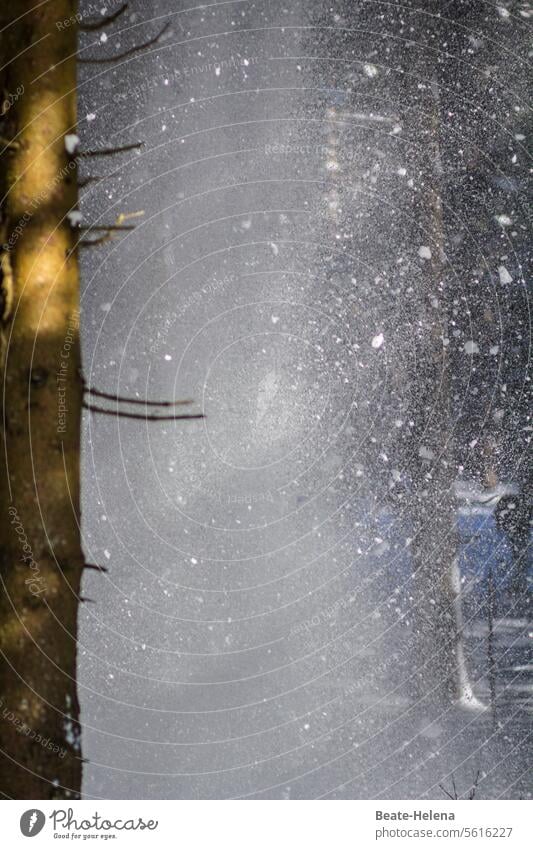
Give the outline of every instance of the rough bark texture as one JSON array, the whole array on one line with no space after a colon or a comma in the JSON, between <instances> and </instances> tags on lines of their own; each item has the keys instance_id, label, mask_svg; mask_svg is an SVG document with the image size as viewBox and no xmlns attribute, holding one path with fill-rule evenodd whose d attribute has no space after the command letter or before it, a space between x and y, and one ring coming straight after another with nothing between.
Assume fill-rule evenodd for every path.
<instances>
[{"instance_id":1,"label":"rough bark texture","mask_svg":"<svg viewBox=\"0 0 533 849\"><path fill-rule=\"evenodd\" d=\"M75 798L81 789L81 765L76 687L76 647L78 600L83 563L79 527L79 466L81 391L78 328L78 266L75 248L76 237L66 216L77 204L77 176L71 145L65 136L76 132L76 3L64 0L42 3L32 0L13 0L0 10L2 83L4 98L0 147L2 275L1 310L3 415L0 489L0 793L11 798ZM11 94L24 89L16 99Z\"/></svg>"}]
</instances>

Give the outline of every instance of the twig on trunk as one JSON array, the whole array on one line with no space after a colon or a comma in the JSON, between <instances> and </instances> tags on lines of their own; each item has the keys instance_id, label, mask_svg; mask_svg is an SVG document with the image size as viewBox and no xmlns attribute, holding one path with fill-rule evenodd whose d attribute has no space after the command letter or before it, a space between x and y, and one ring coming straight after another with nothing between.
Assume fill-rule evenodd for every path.
<instances>
[{"instance_id":1,"label":"twig on trunk","mask_svg":"<svg viewBox=\"0 0 533 849\"><path fill-rule=\"evenodd\" d=\"M104 231L105 232L128 231L135 229L135 226L121 226L116 224L114 225L92 225L88 227L84 228L78 228L79 230L87 232L97 231L100 232Z\"/></svg>"},{"instance_id":2,"label":"twig on trunk","mask_svg":"<svg viewBox=\"0 0 533 849\"><path fill-rule=\"evenodd\" d=\"M105 235L96 239L92 240L83 240L78 243L78 247L81 249L97 246L104 244L112 239L112 233L107 232Z\"/></svg>"},{"instance_id":3,"label":"twig on trunk","mask_svg":"<svg viewBox=\"0 0 533 849\"><path fill-rule=\"evenodd\" d=\"M106 148L83 151L79 152L76 157L78 159L82 159L103 156L109 156L129 151L140 148L144 146L144 141L111 148Z\"/></svg>"},{"instance_id":4,"label":"twig on trunk","mask_svg":"<svg viewBox=\"0 0 533 849\"><path fill-rule=\"evenodd\" d=\"M201 419L205 418L204 414L188 414L178 415L158 416L150 414L140 414L125 412L117 410L108 410L88 404L84 401L83 408L93 413L130 419L141 421L173 421Z\"/></svg>"},{"instance_id":5,"label":"twig on trunk","mask_svg":"<svg viewBox=\"0 0 533 849\"><path fill-rule=\"evenodd\" d=\"M85 239L80 241L79 248L85 248L100 245L112 239L114 232L121 231L130 231L136 228L134 226L126 225L122 222L144 215L144 210L128 213L120 213L117 217L114 225L96 225L86 228L82 228L85 232L98 231L104 231L104 235L95 239Z\"/></svg>"},{"instance_id":6,"label":"twig on trunk","mask_svg":"<svg viewBox=\"0 0 533 849\"><path fill-rule=\"evenodd\" d=\"M86 563L84 565L85 570L86 569L92 570L103 573L107 573L108 571L107 567L98 564Z\"/></svg>"},{"instance_id":7,"label":"twig on trunk","mask_svg":"<svg viewBox=\"0 0 533 849\"><path fill-rule=\"evenodd\" d=\"M78 182L78 189L82 189L86 187L92 183L99 182L103 179L99 177L90 176Z\"/></svg>"}]
</instances>

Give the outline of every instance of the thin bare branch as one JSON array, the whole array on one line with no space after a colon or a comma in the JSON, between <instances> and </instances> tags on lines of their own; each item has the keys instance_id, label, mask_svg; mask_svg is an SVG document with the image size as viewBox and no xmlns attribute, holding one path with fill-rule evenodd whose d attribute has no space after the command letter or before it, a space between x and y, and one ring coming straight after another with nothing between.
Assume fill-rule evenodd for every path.
<instances>
[{"instance_id":1,"label":"thin bare branch","mask_svg":"<svg viewBox=\"0 0 533 849\"><path fill-rule=\"evenodd\" d=\"M204 414L188 414L180 415L158 416L147 414L144 415L114 410L108 410L85 403L82 404L83 408L93 413L100 414L122 418L132 419L140 421L174 421L200 419L205 419Z\"/></svg>"},{"instance_id":2,"label":"thin bare branch","mask_svg":"<svg viewBox=\"0 0 533 849\"><path fill-rule=\"evenodd\" d=\"M91 247L103 244L109 241L113 238L113 234L118 231L130 231L136 228L133 226L125 226L109 225L105 226L93 226L86 228L79 228L83 231L89 233L93 231L103 231L104 235L95 239L83 239L78 244L78 248L84 248Z\"/></svg>"},{"instance_id":3,"label":"thin bare branch","mask_svg":"<svg viewBox=\"0 0 533 849\"><path fill-rule=\"evenodd\" d=\"M167 22L158 34L153 38L141 44L110 58L99 58L79 59L78 62L85 64L106 64L116 62L142 51L157 43L170 26L170 22Z\"/></svg>"},{"instance_id":4,"label":"thin bare branch","mask_svg":"<svg viewBox=\"0 0 533 849\"><path fill-rule=\"evenodd\" d=\"M87 563L83 565L85 569L93 570L102 573L107 573L108 571L107 567L97 564Z\"/></svg>"},{"instance_id":5,"label":"thin bare branch","mask_svg":"<svg viewBox=\"0 0 533 849\"><path fill-rule=\"evenodd\" d=\"M446 796L451 799L454 800L454 796L452 796L446 788L441 784L439 784L439 787Z\"/></svg>"},{"instance_id":6,"label":"thin bare branch","mask_svg":"<svg viewBox=\"0 0 533 849\"><path fill-rule=\"evenodd\" d=\"M478 785L481 774L481 770L478 769L472 786L469 792L469 797L468 795L469 800L474 800L476 795Z\"/></svg>"},{"instance_id":7,"label":"thin bare branch","mask_svg":"<svg viewBox=\"0 0 533 849\"><path fill-rule=\"evenodd\" d=\"M97 231L102 232L130 231L135 229L135 225L129 225L123 226L114 224L116 225L92 225L88 227L82 228L78 228L79 230L87 232Z\"/></svg>"},{"instance_id":8,"label":"thin bare branch","mask_svg":"<svg viewBox=\"0 0 533 849\"><path fill-rule=\"evenodd\" d=\"M105 148L85 151L81 151L77 156L76 159L82 159L101 156L108 156L140 148L144 146L144 142L137 142L139 143L134 143L123 146L111 148Z\"/></svg>"},{"instance_id":9,"label":"thin bare branch","mask_svg":"<svg viewBox=\"0 0 533 849\"><path fill-rule=\"evenodd\" d=\"M107 16L99 20L92 21L90 20L79 25L79 29L86 32L93 32L98 31L117 20L128 8L128 4L126 3L114 13Z\"/></svg>"},{"instance_id":10,"label":"thin bare branch","mask_svg":"<svg viewBox=\"0 0 533 849\"><path fill-rule=\"evenodd\" d=\"M98 246L104 244L112 239L113 234L108 232L100 237L96 239L92 240L83 240L78 243L78 248L83 249L91 247Z\"/></svg>"},{"instance_id":11,"label":"thin bare branch","mask_svg":"<svg viewBox=\"0 0 533 849\"><path fill-rule=\"evenodd\" d=\"M102 178L98 177L90 176L78 182L78 189L83 189L89 185L90 184L94 183L101 182Z\"/></svg>"},{"instance_id":12,"label":"thin bare branch","mask_svg":"<svg viewBox=\"0 0 533 849\"><path fill-rule=\"evenodd\" d=\"M134 211L136 212L124 213L120 213L117 217L114 225L95 225L85 228L77 228L82 231L88 233L95 231L104 231L104 236L94 239L84 239L79 243L79 247L84 248L102 244L112 239L114 232L121 231L130 231L135 229L134 225L124 225L125 221L140 217L144 215L144 210Z\"/></svg>"}]
</instances>

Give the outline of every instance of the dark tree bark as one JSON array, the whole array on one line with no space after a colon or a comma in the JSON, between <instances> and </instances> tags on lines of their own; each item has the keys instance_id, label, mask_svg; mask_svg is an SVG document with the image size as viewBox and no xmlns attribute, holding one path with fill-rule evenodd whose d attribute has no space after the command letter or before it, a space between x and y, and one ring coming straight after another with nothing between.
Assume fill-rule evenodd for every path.
<instances>
[{"instance_id":1,"label":"dark tree bark","mask_svg":"<svg viewBox=\"0 0 533 849\"><path fill-rule=\"evenodd\" d=\"M82 767L79 733L79 710L76 686L76 650L79 595L83 558L80 539L79 480L80 421L82 394L78 329L78 268L75 231L71 228L67 214L77 206L76 143L76 92L77 4L71 0L39 3L34 0L15 0L2 6L1 18L4 109L2 120L1 188L2 296L2 431L0 492L0 793L11 798L76 798L80 792Z\"/></svg>"}]
</instances>

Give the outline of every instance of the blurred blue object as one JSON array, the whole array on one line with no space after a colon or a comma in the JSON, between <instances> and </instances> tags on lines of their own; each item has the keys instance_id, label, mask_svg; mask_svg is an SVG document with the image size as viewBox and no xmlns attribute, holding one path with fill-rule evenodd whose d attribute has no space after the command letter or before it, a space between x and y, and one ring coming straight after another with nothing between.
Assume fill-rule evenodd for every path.
<instances>
[{"instance_id":1,"label":"blurred blue object","mask_svg":"<svg viewBox=\"0 0 533 849\"><path fill-rule=\"evenodd\" d=\"M512 552L505 534L498 528L492 510L480 508L459 508L457 515L457 528L460 548L459 563L462 581L464 601L474 600L470 597L486 593L489 571L492 570L495 591L497 595L511 591L513 568Z\"/></svg>"},{"instance_id":2,"label":"blurred blue object","mask_svg":"<svg viewBox=\"0 0 533 849\"><path fill-rule=\"evenodd\" d=\"M500 484L493 489L480 491L473 483L458 481L454 489L458 500L457 513L457 529L459 540L459 563L463 588L463 603L479 603L482 597L486 597L489 575L491 571L498 606L503 602L512 608L517 601L522 610L526 604L532 580L532 568L528 530L529 505L524 494L520 494L518 486L514 483Z\"/></svg>"}]
</instances>

